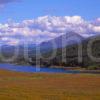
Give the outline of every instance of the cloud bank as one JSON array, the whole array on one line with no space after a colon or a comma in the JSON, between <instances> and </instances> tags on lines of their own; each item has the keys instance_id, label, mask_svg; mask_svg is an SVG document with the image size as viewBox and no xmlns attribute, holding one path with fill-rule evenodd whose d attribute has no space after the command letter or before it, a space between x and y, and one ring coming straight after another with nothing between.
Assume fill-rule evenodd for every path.
<instances>
[{"instance_id":1,"label":"cloud bank","mask_svg":"<svg viewBox=\"0 0 100 100\"><path fill-rule=\"evenodd\" d=\"M13 45L25 42L25 41L29 41L27 42L37 44L42 42L45 41L55 38L63 34L69 34L70 31L75 32L75 34L78 34L85 38L95 35L100 34L100 18L98 18L95 20L91 22L85 20L80 16L65 16L61 17L53 16L43 16L35 19L29 20L25 20L19 23L14 23L16 22L9 21L9 23L2 24L1 22L0 27L0 39L1 39L0 43L7 43ZM11 1L9 0L3 0L6 1Z\"/></svg>"}]
</instances>

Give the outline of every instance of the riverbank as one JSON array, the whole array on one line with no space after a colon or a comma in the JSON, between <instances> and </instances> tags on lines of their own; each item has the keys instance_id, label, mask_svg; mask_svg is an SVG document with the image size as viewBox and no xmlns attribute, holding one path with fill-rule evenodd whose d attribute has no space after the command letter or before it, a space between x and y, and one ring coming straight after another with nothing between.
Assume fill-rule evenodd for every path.
<instances>
[{"instance_id":1,"label":"riverbank","mask_svg":"<svg viewBox=\"0 0 100 100\"><path fill-rule=\"evenodd\" d=\"M47 73L27 73L8 71L4 70L0 70L0 100L99 100L100 98L100 74L73 74L55 73L57 74L51 73L53 74Z\"/></svg>"}]
</instances>

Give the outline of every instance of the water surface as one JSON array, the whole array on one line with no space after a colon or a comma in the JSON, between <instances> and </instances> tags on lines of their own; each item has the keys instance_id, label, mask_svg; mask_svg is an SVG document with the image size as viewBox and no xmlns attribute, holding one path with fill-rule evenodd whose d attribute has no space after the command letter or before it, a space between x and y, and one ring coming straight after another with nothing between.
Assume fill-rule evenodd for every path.
<instances>
[{"instance_id":1,"label":"water surface","mask_svg":"<svg viewBox=\"0 0 100 100\"><path fill-rule=\"evenodd\" d=\"M4 69L18 72L43 72L56 73L80 73L80 71L64 70L63 68L40 68L33 66L24 66L20 65L6 64L0 64L0 69Z\"/></svg>"},{"instance_id":2,"label":"water surface","mask_svg":"<svg viewBox=\"0 0 100 100\"><path fill-rule=\"evenodd\" d=\"M45 73L43 72L52 73L67 73L76 74L83 73L96 74L100 74L100 71L96 71L92 70L94 71L88 70L84 71L74 70L66 70L63 68L50 68L44 67L46 68L41 68L34 66L25 66L21 65L7 64L0 64L0 69L11 70L9 71L23 72L28 72L33 73L37 72L36 73L41 72Z\"/></svg>"}]
</instances>

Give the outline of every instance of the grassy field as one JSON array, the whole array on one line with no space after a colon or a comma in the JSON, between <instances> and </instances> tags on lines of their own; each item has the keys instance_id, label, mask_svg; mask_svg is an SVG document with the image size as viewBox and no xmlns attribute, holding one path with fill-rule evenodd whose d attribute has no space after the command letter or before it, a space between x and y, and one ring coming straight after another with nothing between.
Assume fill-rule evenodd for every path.
<instances>
[{"instance_id":1,"label":"grassy field","mask_svg":"<svg viewBox=\"0 0 100 100\"><path fill-rule=\"evenodd\" d=\"M100 100L100 75L86 74L57 74L39 73L23 73L15 72L0 70L0 100Z\"/></svg>"}]
</instances>

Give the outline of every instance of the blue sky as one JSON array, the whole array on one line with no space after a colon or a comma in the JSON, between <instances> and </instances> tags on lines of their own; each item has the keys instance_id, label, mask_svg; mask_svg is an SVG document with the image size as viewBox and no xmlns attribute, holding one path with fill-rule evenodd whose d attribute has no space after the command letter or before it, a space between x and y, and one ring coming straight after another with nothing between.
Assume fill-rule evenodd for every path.
<instances>
[{"instance_id":1,"label":"blue sky","mask_svg":"<svg viewBox=\"0 0 100 100\"><path fill-rule=\"evenodd\" d=\"M12 19L17 22L27 19L31 19L36 18L40 16L48 15L55 16L72 16L77 15L81 16L85 19L88 20L92 20L97 18L100 17L100 0L18 0L18 2L12 2L6 3L6 2L2 4L3 6L4 7L0 7L0 22L3 23L1 22L6 22L8 19ZM6 1L7 1L7 0L3 0ZM8 0L9 1L11 0Z\"/></svg>"},{"instance_id":2,"label":"blue sky","mask_svg":"<svg viewBox=\"0 0 100 100\"><path fill-rule=\"evenodd\" d=\"M20 43L26 42L26 39L30 44L30 42L35 43L40 43L57 37L63 34L69 34L70 31L83 37L84 38L99 34L100 36L100 0L0 0L0 43L6 43L12 45L16 45Z\"/></svg>"}]
</instances>

